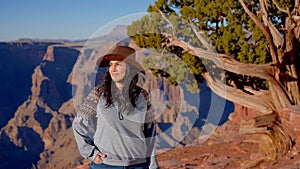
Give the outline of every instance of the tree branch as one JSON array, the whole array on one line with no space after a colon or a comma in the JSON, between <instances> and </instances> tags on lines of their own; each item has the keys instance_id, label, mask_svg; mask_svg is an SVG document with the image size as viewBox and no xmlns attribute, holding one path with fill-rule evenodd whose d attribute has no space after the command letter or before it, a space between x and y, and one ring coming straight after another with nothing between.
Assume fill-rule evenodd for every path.
<instances>
[{"instance_id":1,"label":"tree branch","mask_svg":"<svg viewBox=\"0 0 300 169\"><path fill-rule=\"evenodd\" d=\"M276 47L278 49L284 46L284 42L283 35L281 35L279 31L272 22L269 18L268 16L268 12L266 6L267 3L266 0L259 0L262 12L262 18L265 25L270 31L270 33L272 37L272 41ZM279 58L279 56L277 55L279 63L280 62L281 62L283 58Z\"/></svg>"},{"instance_id":2,"label":"tree branch","mask_svg":"<svg viewBox=\"0 0 300 169\"><path fill-rule=\"evenodd\" d=\"M269 88L271 95L272 100L274 100L274 104L276 107L277 108L273 110L277 110L277 112L282 112L280 111L284 108L293 105L290 103L292 103L284 89L281 84L279 84L275 79L271 79L273 80L269 81Z\"/></svg>"},{"instance_id":3,"label":"tree branch","mask_svg":"<svg viewBox=\"0 0 300 169\"><path fill-rule=\"evenodd\" d=\"M265 2L265 0L259 0L259 2L261 10L262 18L263 22L266 27L267 28L269 24L268 13L267 9L265 5L266 5Z\"/></svg>"},{"instance_id":4,"label":"tree branch","mask_svg":"<svg viewBox=\"0 0 300 169\"><path fill-rule=\"evenodd\" d=\"M200 33L196 30L195 25L191 23L191 22L190 20L189 24L193 31L196 35L197 37L200 41L205 47L207 50L212 52L213 51L214 51L210 44L208 43L207 42L203 37L204 36L200 35Z\"/></svg>"},{"instance_id":5,"label":"tree branch","mask_svg":"<svg viewBox=\"0 0 300 169\"><path fill-rule=\"evenodd\" d=\"M211 78L211 77L208 72L207 72L202 74L202 75L205 79L208 87L214 92L218 95L228 100L239 104L247 107L253 109L262 114L268 114L273 111L272 110L273 106L269 98L270 97L270 93L257 97L257 95L251 95L244 92L236 88L232 87L229 86L223 83L219 80Z\"/></svg>"},{"instance_id":6,"label":"tree branch","mask_svg":"<svg viewBox=\"0 0 300 169\"><path fill-rule=\"evenodd\" d=\"M176 29L175 29L173 25L170 21L161 10L157 7L155 3L154 2L154 6L156 9L167 23L170 24L171 28L172 26L172 33L175 38L177 35Z\"/></svg>"},{"instance_id":7,"label":"tree branch","mask_svg":"<svg viewBox=\"0 0 300 169\"><path fill-rule=\"evenodd\" d=\"M294 15L299 16L300 14L300 4L299 0L296 0L295 3L294 8L292 12L292 15ZM289 15L290 17L291 15L291 14Z\"/></svg>"},{"instance_id":8,"label":"tree branch","mask_svg":"<svg viewBox=\"0 0 300 169\"><path fill-rule=\"evenodd\" d=\"M272 0L272 1L275 5L278 10L284 13L288 14L288 11L280 7L275 0Z\"/></svg>"},{"instance_id":9,"label":"tree branch","mask_svg":"<svg viewBox=\"0 0 300 169\"><path fill-rule=\"evenodd\" d=\"M273 43L272 37L269 31L263 23L248 9L243 0L239 0L239 1L241 4L245 11L249 16L262 31L266 38L270 46L270 51L272 58L273 63L278 63L277 55L276 54L274 42Z\"/></svg>"},{"instance_id":10,"label":"tree branch","mask_svg":"<svg viewBox=\"0 0 300 169\"><path fill-rule=\"evenodd\" d=\"M260 96L264 95L269 94L269 91L265 90L267 91L260 91L252 89L250 86L244 86L244 90L255 95Z\"/></svg>"},{"instance_id":11,"label":"tree branch","mask_svg":"<svg viewBox=\"0 0 300 169\"><path fill-rule=\"evenodd\" d=\"M273 67L271 64L263 64L259 65L253 64L247 64L236 61L235 59L225 54L219 54L217 53L204 50L203 49L194 47L179 39L173 37L169 39L171 41L167 44L169 45L173 45L178 46L182 48L189 53L200 58L209 60L215 63L218 67L223 69L237 74L241 74L245 75L258 77L262 79L267 79L265 80L271 79L274 74Z\"/></svg>"}]
</instances>

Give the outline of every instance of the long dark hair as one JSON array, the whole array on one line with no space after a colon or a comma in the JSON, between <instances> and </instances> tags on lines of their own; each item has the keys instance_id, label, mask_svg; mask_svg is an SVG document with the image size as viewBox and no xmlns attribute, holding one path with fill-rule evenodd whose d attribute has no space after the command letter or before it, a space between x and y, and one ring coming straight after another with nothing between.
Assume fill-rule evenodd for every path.
<instances>
[{"instance_id":1,"label":"long dark hair","mask_svg":"<svg viewBox=\"0 0 300 169\"><path fill-rule=\"evenodd\" d=\"M129 100L134 109L136 106L136 102L142 89L138 85L137 87L138 77L138 71L135 67L130 64L125 63L127 64L127 67L126 72L125 79L126 77L125 84L122 90L121 95L123 95L125 99L125 102ZM113 92L116 91L116 87L109 73L109 70L107 70L104 75L104 79L99 86L96 87L96 92L105 99L106 103L105 104L106 108L112 106L114 101L118 101L117 99L119 98L115 97L114 98Z\"/></svg>"}]
</instances>

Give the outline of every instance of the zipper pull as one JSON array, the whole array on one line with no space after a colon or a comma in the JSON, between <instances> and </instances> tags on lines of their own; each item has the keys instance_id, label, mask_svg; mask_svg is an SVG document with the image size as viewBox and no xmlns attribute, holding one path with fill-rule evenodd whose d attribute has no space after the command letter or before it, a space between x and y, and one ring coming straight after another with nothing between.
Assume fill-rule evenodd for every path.
<instances>
[{"instance_id":1,"label":"zipper pull","mask_svg":"<svg viewBox=\"0 0 300 169\"><path fill-rule=\"evenodd\" d=\"M119 120L123 120L124 119L123 115L119 110L118 112L119 116Z\"/></svg>"}]
</instances>

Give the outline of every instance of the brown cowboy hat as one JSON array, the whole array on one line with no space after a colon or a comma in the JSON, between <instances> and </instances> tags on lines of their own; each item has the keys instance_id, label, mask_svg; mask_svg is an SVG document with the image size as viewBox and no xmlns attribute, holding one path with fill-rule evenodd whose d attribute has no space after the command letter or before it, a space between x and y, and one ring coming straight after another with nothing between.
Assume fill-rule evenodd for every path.
<instances>
[{"instance_id":1,"label":"brown cowboy hat","mask_svg":"<svg viewBox=\"0 0 300 169\"><path fill-rule=\"evenodd\" d=\"M107 52L108 53L98 59L97 64L100 67L104 67L108 66L110 61L123 61L132 65L136 67L141 73L145 74L145 70L144 69L136 60L136 53L135 49L132 48L127 46L115 46Z\"/></svg>"}]
</instances>

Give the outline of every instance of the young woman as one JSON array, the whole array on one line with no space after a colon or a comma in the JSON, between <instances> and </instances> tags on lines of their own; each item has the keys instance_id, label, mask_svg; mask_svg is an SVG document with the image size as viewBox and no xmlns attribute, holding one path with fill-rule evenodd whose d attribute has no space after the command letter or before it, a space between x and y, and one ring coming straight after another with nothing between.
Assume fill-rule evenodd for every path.
<instances>
[{"instance_id":1,"label":"young woman","mask_svg":"<svg viewBox=\"0 0 300 169\"><path fill-rule=\"evenodd\" d=\"M158 168L155 153L155 124L153 110L147 92L137 85L138 79L138 73L144 73L143 67L139 63L135 61L135 49L125 46L117 46L98 60L97 64L101 67L108 66L108 70L102 83L91 92L80 107L73 122L73 127L75 138L82 156L92 160L90 169L103 168L122 168L139 169Z\"/></svg>"}]
</instances>

